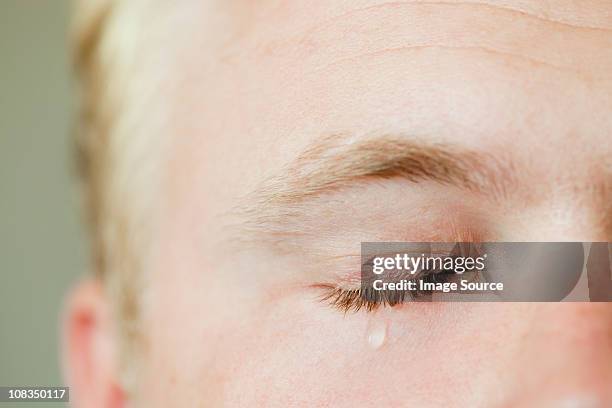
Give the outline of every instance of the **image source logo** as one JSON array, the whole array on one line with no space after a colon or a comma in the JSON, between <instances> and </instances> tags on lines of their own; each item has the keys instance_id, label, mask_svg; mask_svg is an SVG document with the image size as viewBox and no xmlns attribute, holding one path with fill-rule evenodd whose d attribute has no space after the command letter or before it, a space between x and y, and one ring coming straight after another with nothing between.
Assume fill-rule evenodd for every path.
<instances>
[{"instance_id":1,"label":"image source logo","mask_svg":"<svg viewBox=\"0 0 612 408\"><path fill-rule=\"evenodd\" d=\"M519 301L552 302L568 301L581 302L612 302L612 244L605 242L504 242L469 243L465 242L448 243L420 242L363 242L361 246L361 285L360 292L364 300L392 305L406 301L498 301L515 302Z\"/></svg>"}]
</instances>

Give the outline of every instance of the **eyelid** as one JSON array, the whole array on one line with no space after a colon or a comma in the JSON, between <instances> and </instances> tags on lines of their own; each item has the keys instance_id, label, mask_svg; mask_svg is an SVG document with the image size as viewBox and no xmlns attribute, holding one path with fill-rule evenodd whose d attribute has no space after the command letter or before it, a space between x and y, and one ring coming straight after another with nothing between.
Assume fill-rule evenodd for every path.
<instances>
[{"instance_id":1,"label":"eyelid","mask_svg":"<svg viewBox=\"0 0 612 408\"><path fill-rule=\"evenodd\" d=\"M319 298L320 301L344 313L352 312L356 313L363 309L367 312L373 312L380 308L389 307L393 308L402 304L414 302L432 301L432 293L424 293L420 291L402 291L392 292L395 297L390 297L387 291L374 292L363 295L361 287L355 288L347 288L330 284L320 284L315 286L324 292ZM483 275L479 273L475 273L475 279L472 281L480 281ZM438 274L428 274L420 279L425 279Z\"/></svg>"},{"instance_id":2,"label":"eyelid","mask_svg":"<svg viewBox=\"0 0 612 408\"><path fill-rule=\"evenodd\" d=\"M394 307L399 304L416 301L428 301L427 297L431 298L431 294L403 292L397 292L390 298L384 295L379 298L379 293L362 294L361 279L362 275L361 271L368 261L362 259L363 254L355 254L348 256L335 256L323 270L336 271L324 281L310 286L320 291L319 301L327 304L345 313L350 312L357 312L363 309L369 313L381 307ZM398 242L402 241L426 244L422 251L418 250L415 255L419 255L423 252L445 256L457 255L464 252L465 248L461 245L457 247L456 244L469 243L469 250L478 249L478 243L485 242L480 228L475 228L473 224L457 223L453 217L449 217L444 223L444 228L437 224L434 230L445 230L444 236L440 239L416 241L402 239L389 240L389 242ZM424 274L406 276L408 280L426 279L436 274L424 270ZM381 254L371 254L376 257ZM338 263L345 265L339 267ZM472 244L477 244L475 249Z\"/></svg>"}]
</instances>

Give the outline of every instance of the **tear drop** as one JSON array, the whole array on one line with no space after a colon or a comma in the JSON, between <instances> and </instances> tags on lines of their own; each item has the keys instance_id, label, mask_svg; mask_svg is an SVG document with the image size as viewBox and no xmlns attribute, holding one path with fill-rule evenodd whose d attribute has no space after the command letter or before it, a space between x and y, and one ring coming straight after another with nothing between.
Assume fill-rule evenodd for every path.
<instances>
[{"instance_id":1,"label":"tear drop","mask_svg":"<svg viewBox=\"0 0 612 408\"><path fill-rule=\"evenodd\" d=\"M366 335L368 344L372 348L376 350L383 346L386 340L387 334L387 323L381 320L375 319L369 323Z\"/></svg>"}]
</instances>

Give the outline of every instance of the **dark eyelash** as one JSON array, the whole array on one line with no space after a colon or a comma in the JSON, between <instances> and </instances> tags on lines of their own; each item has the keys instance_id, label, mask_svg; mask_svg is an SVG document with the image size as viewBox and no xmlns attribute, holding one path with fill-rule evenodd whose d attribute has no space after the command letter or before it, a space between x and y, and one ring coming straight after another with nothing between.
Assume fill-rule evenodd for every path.
<instances>
[{"instance_id":1,"label":"dark eyelash","mask_svg":"<svg viewBox=\"0 0 612 408\"><path fill-rule=\"evenodd\" d=\"M358 312L359 310L364 309L369 312L373 311L381 307L388 306L392 307L405 301L407 297L414 297L410 292L394 292L400 295L397 299L388 299L388 296L385 296L386 291L374 293L365 296L362 292L361 288L353 289L346 289L330 285L326 286L327 292L321 297L321 301L325 302L338 309L346 313L351 312Z\"/></svg>"},{"instance_id":2,"label":"dark eyelash","mask_svg":"<svg viewBox=\"0 0 612 408\"><path fill-rule=\"evenodd\" d=\"M328 284L318 285L327 292L321 297L321 301L325 302L338 309L346 313L351 312L357 312L362 309L371 312L376 310L381 307L394 307L407 301L413 301L421 299L431 295L431 292L415 291L376 291L372 288L368 288L365 294L361 287L353 289L347 289L334 285ZM441 277L447 274L431 271L417 277L426 282L439 282Z\"/></svg>"},{"instance_id":3,"label":"dark eyelash","mask_svg":"<svg viewBox=\"0 0 612 408\"><path fill-rule=\"evenodd\" d=\"M411 291L377 291L372 288L368 288L365 294L361 287L353 289L348 289L332 284L316 285L325 291L324 295L320 297L321 301L327 303L345 313L353 312L357 312L363 309L368 312L372 312L382 307L394 307L409 301L421 301L426 299L431 296L432 292L419 290ZM428 271L415 278L428 282L445 282L452 274L436 271ZM479 280L483 277L478 273L474 275L474 280Z\"/></svg>"},{"instance_id":4,"label":"dark eyelash","mask_svg":"<svg viewBox=\"0 0 612 408\"><path fill-rule=\"evenodd\" d=\"M315 285L325 291L320 300L329 304L345 313L358 311L364 309L368 312L374 311L381 307L393 307L408 301L413 301L426 300L431 296L432 292L419 290L393 291L384 290L380 291L375 290L371 287L366 288L366 293L361 286L353 289L347 289L337 285L331 284ZM455 274L444 270L422 270L419 274L412 276L411 280L418 280L430 283L444 283ZM482 249L473 242L468 241L468 244L463 243L454 247L452 252L447 254L442 254L450 257L459 255L463 252L468 253L479 253ZM475 273L476 280L480 280L482 277L480 273Z\"/></svg>"}]
</instances>

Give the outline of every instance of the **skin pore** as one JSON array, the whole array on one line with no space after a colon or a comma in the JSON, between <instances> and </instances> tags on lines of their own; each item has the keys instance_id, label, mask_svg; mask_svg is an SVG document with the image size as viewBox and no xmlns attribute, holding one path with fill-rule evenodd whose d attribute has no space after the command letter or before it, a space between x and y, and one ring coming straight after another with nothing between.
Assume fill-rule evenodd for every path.
<instances>
[{"instance_id":1,"label":"skin pore","mask_svg":"<svg viewBox=\"0 0 612 408\"><path fill-rule=\"evenodd\" d=\"M122 384L110 300L94 281L77 286L68 310L67 365L76 407L261 406L571 407L612 406L612 305L590 303L423 303L346 314L321 301L321 284L346 282L356 271L361 241L612 241L612 4L607 1L376 1L372 0L225 2L183 0L172 11L172 37L161 49L163 63L150 69L164 70L164 97L148 102L164 114L165 147L153 222L155 232L145 274L147 286L141 295L139 366L130 397ZM367 343L369 328L384 322L387 341L375 350Z\"/></svg>"}]
</instances>

